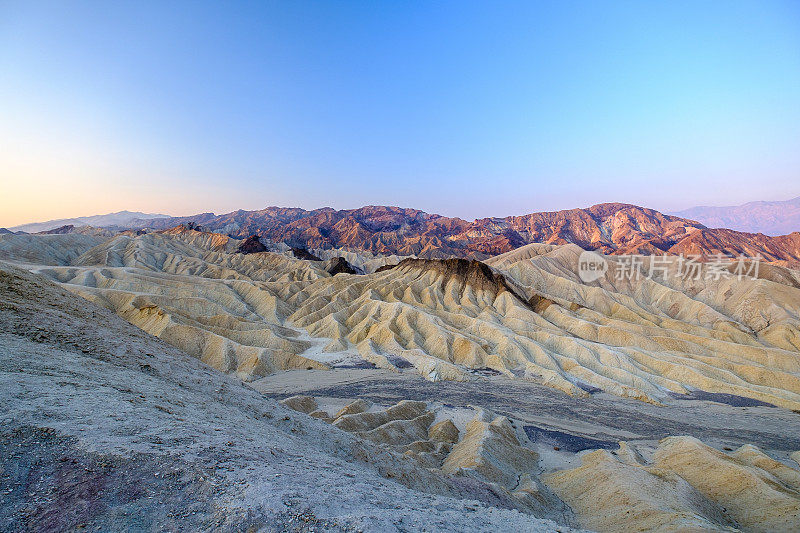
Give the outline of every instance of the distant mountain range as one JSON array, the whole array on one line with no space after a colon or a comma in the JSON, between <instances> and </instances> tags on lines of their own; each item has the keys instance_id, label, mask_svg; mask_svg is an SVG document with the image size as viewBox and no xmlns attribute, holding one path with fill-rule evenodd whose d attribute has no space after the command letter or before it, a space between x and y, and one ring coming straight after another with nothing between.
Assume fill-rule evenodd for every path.
<instances>
[{"instance_id":1,"label":"distant mountain range","mask_svg":"<svg viewBox=\"0 0 800 533\"><path fill-rule=\"evenodd\" d=\"M756 201L737 206L717 207L700 206L677 212L673 215L698 221L708 227L715 228L726 228L741 231L756 233L762 233L773 236L783 235L800 230L800 196L794 199L783 201Z\"/></svg>"},{"instance_id":2,"label":"distant mountain range","mask_svg":"<svg viewBox=\"0 0 800 533\"><path fill-rule=\"evenodd\" d=\"M729 229L710 229L696 221L629 204L607 203L587 208L467 221L400 207L369 206L351 210L320 209L309 211L297 208L271 207L256 211L237 211L222 215L207 213L192 216L132 221L129 227L139 229L167 229L180 224L192 223L206 230L243 238L254 235L306 249L339 248L368 251L377 254L415 255L428 258L463 257L483 259L533 242L555 244L574 243L585 249L598 250L608 254L678 255L723 253L730 255L760 256L769 261L800 262L800 232L777 237L733 231Z\"/></svg>"},{"instance_id":3,"label":"distant mountain range","mask_svg":"<svg viewBox=\"0 0 800 533\"><path fill-rule=\"evenodd\" d=\"M85 226L103 227L114 226L120 226L125 227L131 222L135 220L148 220L168 217L168 215L140 213L142 212L122 211L103 215L98 215L65 219L60 219L43 222L24 224L7 229L13 232L22 231L28 233L35 233L50 230L64 226L71 225L76 227Z\"/></svg>"},{"instance_id":4,"label":"distant mountain range","mask_svg":"<svg viewBox=\"0 0 800 533\"><path fill-rule=\"evenodd\" d=\"M685 211L694 216L680 217L629 204L607 203L584 208L469 221L432 214L413 209L387 206L368 206L352 210L283 208L274 207L253 211L241 210L221 215L205 213L184 217L174 217L127 212L17 226L11 230L67 233L97 231L81 227L89 224L113 229L164 230L183 224L240 238L256 235L273 242L283 242L296 248L365 250L375 254L413 255L429 258L461 257L483 259L532 243L563 244L572 243L584 248L610 254L674 255L715 254L760 256L769 261L800 262L800 233L772 236L726 228L709 228L721 224L703 223L702 210L733 210L742 214L748 205L762 214L765 222L776 205L786 205L786 212L792 213L791 205L800 204L799 199L786 202L757 202L736 208L697 208ZM719 221L746 220L746 215ZM791 226L774 214L775 221Z\"/></svg>"}]
</instances>

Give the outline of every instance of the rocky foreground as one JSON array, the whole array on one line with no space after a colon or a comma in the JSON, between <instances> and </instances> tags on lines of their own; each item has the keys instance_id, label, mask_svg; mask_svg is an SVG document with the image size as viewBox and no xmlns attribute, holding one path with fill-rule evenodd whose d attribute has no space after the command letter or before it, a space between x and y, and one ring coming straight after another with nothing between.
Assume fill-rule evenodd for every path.
<instances>
[{"instance_id":1,"label":"rocky foreground","mask_svg":"<svg viewBox=\"0 0 800 533\"><path fill-rule=\"evenodd\" d=\"M103 235L5 235L0 238L0 302L0 399L4 406L0 441L0 523L9 530L52 529L475 531L659 530L784 531L800 527L800 424L800 278L798 271L768 263L751 279L678 277L679 260L667 259L662 275L618 279L609 273L587 284L575 273L580 247L531 244L486 261L389 257L350 251L298 249L181 227L160 232Z\"/></svg>"},{"instance_id":2,"label":"rocky foreground","mask_svg":"<svg viewBox=\"0 0 800 533\"><path fill-rule=\"evenodd\" d=\"M82 300L41 277L5 265L0 271L0 397L5 407L0 438L0 515L5 530L46 529L174 529L375 531L566 531L578 525L603 531L639 529L781 531L800 524L800 472L748 445L728 452L716 450L690 437L667 438L649 458L624 442L615 448L580 453L580 466L545 470L518 422L476 407L438 412L427 402L405 401L386 408L357 399L329 413L313 397L292 397L283 402L289 409L132 326L106 310Z\"/></svg>"},{"instance_id":3,"label":"rocky foreground","mask_svg":"<svg viewBox=\"0 0 800 533\"><path fill-rule=\"evenodd\" d=\"M4 530L177 530L220 529L360 531L364 530L517 531L566 531L570 528L530 515L521 503L480 480L436 475L414 461L287 408L123 321L112 313L75 296L40 277L3 265L0 269L0 399L3 405L0 445L0 527Z\"/></svg>"},{"instance_id":4,"label":"rocky foreground","mask_svg":"<svg viewBox=\"0 0 800 533\"><path fill-rule=\"evenodd\" d=\"M473 417L464 419L464 412L435 413L423 402L402 401L388 409L376 408L361 398L349 403L333 414L326 413L311 396L294 396L281 401L287 406L328 422L366 440L379 443L427 466L435 472L468 476L495 484L529 506L535 514L544 514L563 505L565 517L570 509L577 513L582 525L602 531L683 531L692 530L715 531L791 531L800 524L800 472L768 456L757 447L748 444L728 453L714 449L695 438L685 436L665 438L644 457L645 449L624 441L610 449L586 450L581 456L579 466L541 473L538 454L521 443L528 441L517 422L477 407ZM794 459L800 459L800 452L795 452Z\"/></svg>"}]
</instances>

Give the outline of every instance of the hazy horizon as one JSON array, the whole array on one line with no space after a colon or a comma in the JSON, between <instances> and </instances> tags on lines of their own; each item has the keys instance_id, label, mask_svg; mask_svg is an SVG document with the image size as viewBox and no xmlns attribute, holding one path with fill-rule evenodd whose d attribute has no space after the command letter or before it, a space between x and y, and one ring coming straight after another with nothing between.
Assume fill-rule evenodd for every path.
<instances>
[{"instance_id":1,"label":"hazy horizon","mask_svg":"<svg viewBox=\"0 0 800 533\"><path fill-rule=\"evenodd\" d=\"M240 210L251 211L256 211L272 207L292 208L297 207L310 211L328 208L339 210L350 210L370 206L376 206L380 204L365 204L363 205L338 208L323 205L309 208L297 206L263 206L252 209L245 209L239 208L227 211L200 210L186 213L154 213L129 209L105 213L96 213L27 221L13 225L0 226L4 228L14 228L30 224L84 218L101 215L109 215L124 212L131 212L149 215L164 215L168 217L185 217L207 213L212 213L216 215L223 215ZM541 212L588 208L595 204L566 207L559 209L546 209L539 211L530 211L497 215L491 215L469 218L432 211L424 211L428 213L471 221L486 218L502 218L529 214L537 212ZM737 207L744 204L761 202L772 203L783 202L800 199L799 197L785 199L769 200L755 200L734 206L715 206L697 205L689 206L696 208ZM640 205L639 207L654 209L665 214L675 214L688 209L665 211L659 210L650 206ZM420 209L413 206L386 204L381 204L388 207L395 207L413 209ZM617 203L630 204L630 202L597 202L601 203Z\"/></svg>"},{"instance_id":2,"label":"hazy horizon","mask_svg":"<svg viewBox=\"0 0 800 533\"><path fill-rule=\"evenodd\" d=\"M285 2L224 6L187 4L5 2L0 7L0 138L6 148L0 158L4 194L0 198L0 227L128 210L175 215L260 209L266 206L349 209L369 205L398 205L468 220L623 202L671 213L696 206L723 206L790 199L800 195L800 6L795 2L757 3L526 3L407 5Z\"/></svg>"}]
</instances>

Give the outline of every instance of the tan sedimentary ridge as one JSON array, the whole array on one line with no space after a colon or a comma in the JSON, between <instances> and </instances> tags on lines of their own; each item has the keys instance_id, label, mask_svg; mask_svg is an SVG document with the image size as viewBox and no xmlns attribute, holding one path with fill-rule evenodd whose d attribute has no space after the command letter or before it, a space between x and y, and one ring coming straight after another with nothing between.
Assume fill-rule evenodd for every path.
<instances>
[{"instance_id":1,"label":"tan sedimentary ridge","mask_svg":"<svg viewBox=\"0 0 800 533\"><path fill-rule=\"evenodd\" d=\"M0 402L3 406L0 442L3 529L17 530L142 530L243 531L253 528L285 530L386 530L435 528L442 531L570 531L570 526L536 518L523 503L477 480L469 485L428 470L412 459L292 411L128 323L106 309L87 302L45 278L0 262Z\"/></svg>"},{"instance_id":2,"label":"tan sedimentary ridge","mask_svg":"<svg viewBox=\"0 0 800 533\"><path fill-rule=\"evenodd\" d=\"M270 252L245 255L235 253L240 243L226 236L182 228L164 232L135 236L120 235L88 251L71 262L76 266L41 270L43 274L63 283L77 294L116 312L125 319L222 371L247 379L290 368L327 368L326 364L299 355L312 345L299 337L297 331L282 327L282 319L289 311L283 302L286 294L301 290L300 281L330 276L319 266Z\"/></svg>"},{"instance_id":3,"label":"tan sedimentary ridge","mask_svg":"<svg viewBox=\"0 0 800 533\"><path fill-rule=\"evenodd\" d=\"M800 472L770 458L754 446L746 445L731 453L718 451L691 437L670 437L661 442L649 464L636 451L625 443L621 443L618 451L599 450L583 455L580 467L546 475L543 480L577 513L582 526L603 531L655 530L660 531L793 531L800 525Z\"/></svg>"},{"instance_id":4,"label":"tan sedimentary ridge","mask_svg":"<svg viewBox=\"0 0 800 533\"><path fill-rule=\"evenodd\" d=\"M412 458L421 466L443 475L470 478L492 485L499 492L515 500L522 506L540 516L546 516L562 522L572 522L572 515L563 503L538 480L538 454L522 446L507 418L481 409L475 409L473 419L467 423L462 435L450 418L435 423L436 415L425 402L405 400L387 408L381 408L359 399L350 403L332 416L319 409L316 399L308 396L294 396L282 400L283 405L329 422L338 428Z\"/></svg>"},{"instance_id":5,"label":"tan sedimentary ridge","mask_svg":"<svg viewBox=\"0 0 800 533\"><path fill-rule=\"evenodd\" d=\"M43 265L68 265L83 253L105 241L107 238L91 235L74 233L62 235L26 235L0 234L0 259Z\"/></svg>"},{"instance_id":6,"label":"tan sedimentary ridge","mask_svg":"<svg viewBox=\"0 0 800 533\"><path fill-rule=\"evenodd\" d=\"M747 307L755 304L746 283L738 289L744 297L727 302L727 308L719 310L672 287L645 280L632 288L628 282L606 288L582 285L568 270L570 257L544 257L541 265L522 259L501 270L527 296L532 307L493 283L464 284L459 277L446 276L447 268L395 268L344 283L335 279L318 280L302 294L307 297L290 317L293 322L306 328L312 335L344 339L357 346L364 357L381 366L392 368L392 356L408 360L426 375L444 379L469 379L464 369L491 368L511 376L539 381L578 396L586 394L576 385L577 381L614 393L653 402L666 397L668 391L685 394L687 387L743 395L794 408L798 406L800 360L791 339L796 327L796 288L756 279L748 286L772 292L787 307L768 309L776 318L768 331L755 332L753 314ZM709 292L731 289L726 284L708 286ZM556 255L570 250L555 249Z\"/></svg>"},{"instance_id":7,"label":"tan sedimentary ridge","mask_svg":"<svg viewBox=\"0 0 800 533\"><path fill-rule=\"evenodd\" d=\"M792 409L800 409L800 278L796 271L774 265L760 272L758 279L685 280L675 276L676 260L669 264L669 276L619 280L610 274L591 284L581 283L575 270L581 249L576 246L529 245L486 261L404 259L398 266L368 275L328 274L324 262L300 260L287 253L236 254L239 241L225 236L181 228L167 232L118 236L83 253L67 266L30 267L218 368L247 379L288 368L323 368L344 361L366 360L382 368L400 371L410 366L429 380L471 380L481 369L491 369L512 378L530 380L582 397L592 388L653 403L669 402L670 395L700 390L744 396Z\"/></svg>"},{"instance_id":8,"label":"tan sedimentary ridge","mask_svg":"<svg viewBox=\"0 0 800 533\"><path fill-rule=\"evenodd\" d=\"M538 454L529 448L534 442L521 443L511 420L479 408L473 409L473 415L460 432L450 417L438 421L434 411L424 402L406 400L389 407L378 407L362 400L354 400L333 416L322 410L314 397L296 396L281 401L285 405L324 420L343 430L405 455L437 473L490 483L534 512L549 512L570 521L571 514L559 499L568 504L577 516L581 526L601 532L634 531L793 531L800 523L800 471L773 459L754 446L746 445L728 453L713 448L692 437L682 436L662 439L648 462L634 445L622 441L617 450L597 450L581 452L578 467L543 471Z\"/></svg>"}]
</instances>

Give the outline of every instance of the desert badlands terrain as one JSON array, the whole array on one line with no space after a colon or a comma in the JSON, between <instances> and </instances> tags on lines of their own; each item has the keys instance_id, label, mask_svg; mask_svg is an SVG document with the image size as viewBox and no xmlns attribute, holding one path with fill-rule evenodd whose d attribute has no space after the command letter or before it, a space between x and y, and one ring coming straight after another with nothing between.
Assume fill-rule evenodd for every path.
<instances>
[{"instance_id":1,"label":"desert badlands terrain","mask_svg":"<svg viewBox=\"0 0 800 533\"><path fill-rule=\"evenodd\" d=\"M0 380L4 408L0 452L0 525L4 530L65 529L332 531L791 531L800 529L800 282L792 236L751 244L773 253L752 276L681 276L683 249L723 244L724 231L687 225L679 218L645 212L680 238L659 250L626 206L607 218L639 227L639 237L612 238L600 224L596 230L594 250L609 266L624 267L623 251L666 252L655 275L616 277L610 269L593 282L582 281L576 269L583 250L572 237L528 244L516 242L508 227L535 241L534 228L559 217L482 221L485 231L409 212L417 221L389 237L368 237L369 246L338 248L324 242L239 235L237 231L186 224L165 228L0 235ZM453 238L432 254L394 244L411 229L424 247L443 239L419 228L425 225L450 228ZM582 215L559 228L584 228Z\"/></svg>"}]
</instances>

